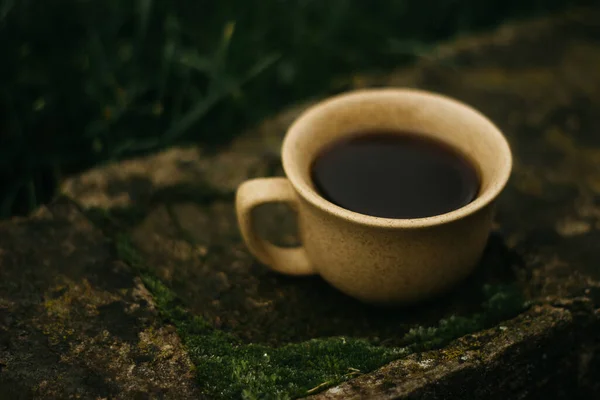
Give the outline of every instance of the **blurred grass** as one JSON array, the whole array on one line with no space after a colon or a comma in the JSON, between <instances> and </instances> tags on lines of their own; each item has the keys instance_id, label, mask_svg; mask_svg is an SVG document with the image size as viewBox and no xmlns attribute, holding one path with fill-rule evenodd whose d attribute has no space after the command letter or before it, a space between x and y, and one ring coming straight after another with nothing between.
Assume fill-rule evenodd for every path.
<instances>
[{"instance_id":1,"label":"blurred grass","mask_svg":"<svg viewBox=\"0 0 600 400\"><path fill-rule=\"evenodd\" d=\"M359 71L385 71L409 61L428 50L432 44L456 34L492 27L507 19L557 11L570 6L592 4L593 0L491 0L484 2L473 0L369 0L231 0L227 1L187 0L0 0L0 208L0 218L26 213L51 197L62 176L100 163L188 142L216 144L225 142L245 127L293 102L333 92L331 84L333 77Z\"/></svg>"}]
</instances>

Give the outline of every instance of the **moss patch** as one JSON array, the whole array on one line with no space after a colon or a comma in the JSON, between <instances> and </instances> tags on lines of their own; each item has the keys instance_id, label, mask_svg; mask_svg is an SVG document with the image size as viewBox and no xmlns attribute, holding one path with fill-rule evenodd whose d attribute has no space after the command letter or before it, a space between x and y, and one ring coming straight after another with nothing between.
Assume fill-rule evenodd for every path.
<instances>
[{"instance_id":1,"label":"moss patch","mask_svg":"<svg viewBox=\"0 0 600 400\"><path fill-rule=\"evenodd\" d=\"M441 319L437 325L428 327L418 326L411 329L403 338L408 347L414 351L422 351L438 348L459 337L488 328L503 320L514 317L517 313L524 310L529 304L524 298L520 289L515 285L483 285L483 293L486 300L482 305L483 311L466 317L453 315L445 319Z\"/></svg>"},{"instance_id":2,"label":"moss patch","mask_svg":"<svg viewBox=\"0 0 600 400\"><path fill-rule=\"evenodd\" d=\"M526 305L520 291L512 285L488 285L483 288L485 300L481 312L466 316L455 316L440 320L438 324L429 327L415 326L400 340L405 345L392 347L377 345L365 338L333 337L315 339L275 347L263 344L245 343L234 335L214 328L202 318L189 313L171 290L158 279L145 270L143 261L126 235L117 235L115 243L118 256L137 270L151 293L163 318L174 325L186 346L194 364L198 383L202 391L211 398L242 398L247 399L270 398L296 398L317 392L358 375L369 372L393 360L420 350L438 348L459 337L491 326L522 311Z\"/></svg>"}]
</instances>

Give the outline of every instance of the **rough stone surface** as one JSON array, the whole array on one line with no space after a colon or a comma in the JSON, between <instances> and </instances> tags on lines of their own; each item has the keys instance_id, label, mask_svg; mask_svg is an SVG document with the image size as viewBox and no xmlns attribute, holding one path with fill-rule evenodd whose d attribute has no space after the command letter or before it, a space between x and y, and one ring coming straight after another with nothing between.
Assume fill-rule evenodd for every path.
<instances>
[{"instance_id":1,"label":"rough stone surface","mask_svg":"<svg viewBox=\"0 0 600 400\"><path fill-rule=\"evenodd\" d=\"M38 211L36 215L28 219L18 219L0 224L0 349L0 399L136 398L199 399L193 383L192 365L173 328L159 323L151 296L126 265L115 258L105 237L85 218L73 203L61 202Z\"/></svg>"},{"instance_id":2,"label":"rough stone surface","mask_svg":"<svg viewBox=\"0 0 600 400\"><path fill-rule=\"evenodd\" d=\"M270 272L254 261L242 244L235 225L232 198L236 185L251 177L281 174L278 149L287 126L307 105L301 105L240 136L228 147L214 151L176 147L158 154L98 168L66 181L62 190L89 212L108 209L133 239L153 273L169 285L193 314L203 316L209 323L244 340L275 345L334 335L362 337L384 344L395 344L410 327L430 324L452 314L465 315L478 311L479 289L484 283L517 282L535 304L529 311L494 328L463 337L444 349L413 355L314 396L318 398L404 398L567 398L579 395L595 398L600 394L600 259L600 132L600 14L594 10L508 26L492 34L453 40L413 66L385 76L358 76L339 81L343 87L404 86L424 88L454 96L482 110L506 133L516 157L512 181L498 203L497 228L479 270L457 290L429 303L402 310L374 309L342 296L318 278L288 278ZM123 264L114 264L100 234L73 209L62 204L30 220L8 222L0 226L2 267L12 279L0 282L0 388L17 393L30 391L43 397L43 390L106 397L120 392L133 397L136 391L170 390L176 386L193 397L188 362L174 334L156 321L151 300ZM293 216L279 206L257 210L265 235L286 246L295 243ZM149 329L167 337L174 350L169 358L160 349L149 356L154 362L137 355L152 336ZM124 274L123 283L114 283L113 268ZM114 323L118 316L128 319L128 323ZM22 267L49 264L47 268Z\"/></svg>"},{"instance_id":3,"label":"rough stone surface","mask_svg":"<svg viewBox=\"0 0 600 400\"><path fill-rule=\"evenodd\" d=\"M358 399L368 398L405 399L506 399L508 394L511 398L528 399L551 398L594 398L597 393L597 371L590 370L588 364L582 366L582 360L586 360L588 350L578 348L577 340L591 332L582 332L581 321L575 321L572 313L564 309L545 306L539 306L516 318L491 329L463 337L442 350L415 354L391 363L374 373L362 376L318 395L310 396L311 400Z\"/></svg>"},{"instance_id":4,"label":"rough stone surface","mask_svg":"<svg viewBox=\"0 0 600 400\"><path fill-rule=\"evenodd\" d=\"M509 382L514 392L528 391L532 385L532 379L543 380L564 374L564 360L560 350L561 346L572 346L574 338L572 315L567 311L549 307L537 307L526 314L488 331L481 332L459 339L443 350L416 354L394 362L382 368L376 373L363 376L311 398L315 399L347 399L404 397L409 392L411 398L436 399L461 398L506 398L506 392L496 391L495 387ZM561 380L563 394L567 394L576 386L572 382ZM514 366L525 361L530 373L522 374L523 368ZM478 385L476 381L485 379L486 385ZM550 352L539 353L540 346ZM530 329L522 329L527 324L532 324ZM572 353L570 362L576 357ZM534 396L539 396L541 392L535 392Z\"/></svg>"}]
</instances>

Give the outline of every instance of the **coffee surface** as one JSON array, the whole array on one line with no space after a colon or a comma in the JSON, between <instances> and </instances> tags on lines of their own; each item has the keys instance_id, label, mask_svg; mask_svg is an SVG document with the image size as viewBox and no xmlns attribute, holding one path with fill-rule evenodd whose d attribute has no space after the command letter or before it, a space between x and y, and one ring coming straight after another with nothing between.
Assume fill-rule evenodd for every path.
<instances>
[{"instance_id":1,"label":"coffee surface","mask_svg":"<svg viewBox=\"0 0 600 400\"><path fill-rule=\"evenodd\" d=\"M461 208L475 199L480 186L477 172L473 165L465 157L452 147L442 142L411 132L378 132L363 132L340 140L325 148L312 163L311 173L313 182L318 192L329 201L343 208L366 215L388 218L404 219L428 217L442 214Z\"/></svg>"}]
</instances>

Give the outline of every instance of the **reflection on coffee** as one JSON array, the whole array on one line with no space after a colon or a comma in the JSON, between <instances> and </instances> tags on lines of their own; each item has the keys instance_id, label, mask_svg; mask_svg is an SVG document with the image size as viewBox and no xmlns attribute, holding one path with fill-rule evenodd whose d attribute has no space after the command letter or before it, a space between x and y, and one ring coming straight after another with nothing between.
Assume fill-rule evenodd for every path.
<instances>
[{"instance_id":1,"label":"reflection on coffee","mask_svg":"<svg viewBox=\"0 0 600 400\"><path fill-rule=\"evenodd\" d=\"M413 132L393 131L360 132L335 142L324 149L313 162L311 170L312 179L318 192L329 201L343 208L362 214L379 217L400 219L419 218L443 214L465 206L476 198L480 184L477 172L469 160L448 144Z\"/></svg>"}]
</instances>

